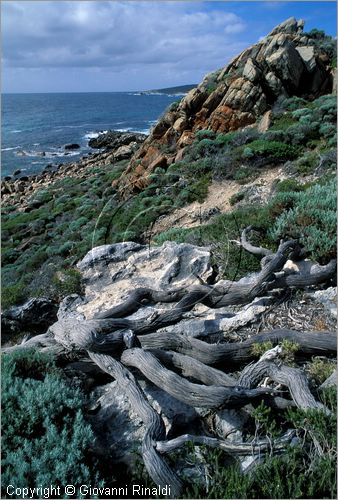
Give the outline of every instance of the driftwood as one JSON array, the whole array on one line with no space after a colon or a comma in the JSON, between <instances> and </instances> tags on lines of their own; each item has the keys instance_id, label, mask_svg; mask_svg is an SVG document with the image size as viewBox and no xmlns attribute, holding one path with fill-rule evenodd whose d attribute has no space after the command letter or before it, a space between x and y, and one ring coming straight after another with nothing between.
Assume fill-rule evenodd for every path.
<instances>
[{"instance_id":1,"label":"driftwood","mask_svg":"<svg viewBox=\"0 0 338 500\"><path fill-rule=\"evenodd\" d=\"M206 435L184 434L168 441L163 420L149 402L138 382L140 374L159 388L185 404L213 412L229 408L238 408L263 400L272 407L285 408L292 405L305 409L309 408L327 411L325 407L315 399L309 388L305 374L297 368L279 365L280 343L286 339L298 344L297 356L304 358L318 355L335 356L337 347L336 335L332 332L302 332L286 329L273 330L254 335L242 342L211 344L196 338L189 338L182 333L168 333L164 327L178 323L197 303L213 308L250 303L255 298L281 288L297 287L302 288L330 280L335 274L335 260L315 271L293 274L282 269L290 256L301 256L301 250L295 241L282 242L275 254L264 248L254 246L247 240L252 227L243 231L240 243L244 249L262 257L261 268L255 279L249 282L223 282L210 285L204 283L188 288L180 288L161 291L148 288L139 288L132 291L124 302L97 314L93 319L85 320L64 317L50 327L47 333L26 341L5 351L34 347L60 355L66 353L82 359L89 358L96 368L114 378L142 420L146 430L142 444L142 453L144 464L153 481L160 486L170 485L172 497L179 498L183 490L183 482L169 466L163 455L189 442L219 448L232 455L249 455L271 451L271 440L252 441L233 444L226 440ZM169 309L153 309L149 315L140 319L131 319L127 317L144 307L164 303L175 305ZM254 363L253 345L270 341L275 347ZM281 453L294 435L292 430L273 443L273 452ZM273 382L268 386L259 384L267 377ZM279 386L283 386L283 393L279 392ZM288 397L282 397L287 390ZM234 375L235 369L241 371Z\"/></svg>"}]
</instances>

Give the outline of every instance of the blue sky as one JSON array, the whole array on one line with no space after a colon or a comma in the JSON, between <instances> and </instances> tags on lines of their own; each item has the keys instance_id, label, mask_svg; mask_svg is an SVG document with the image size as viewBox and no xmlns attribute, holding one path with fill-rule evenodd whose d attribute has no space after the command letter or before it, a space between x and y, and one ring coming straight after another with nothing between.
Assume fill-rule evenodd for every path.
<instances>
[{"instance_id":1,"label":"blue sky","mask_svg":"<svg viewBox=\"0 0 338 500\"><path fill-rule=\"evenodd\" d=\"M205 74L227 64L232 57L267 34L278 24L291 16L304 19L306 32L316 27L336 37L336 2L306 1L283 2L279 1L236 2L208 1L203 2L183 1L83 1L8 1L1 1L2 27L2 92L75 92L141 90L200 82Z\"/></svg>"}]
</instances>

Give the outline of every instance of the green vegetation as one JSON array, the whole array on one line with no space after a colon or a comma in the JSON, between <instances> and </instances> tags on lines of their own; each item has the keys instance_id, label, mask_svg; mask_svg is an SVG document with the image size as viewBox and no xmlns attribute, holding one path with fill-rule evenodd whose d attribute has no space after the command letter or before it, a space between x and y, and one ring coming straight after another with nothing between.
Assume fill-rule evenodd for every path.
<instances>
[{"instance_id":1,"label":"green vegetation","mask_svg":"<svg viewBox=\"0 0 338 500\"><path fill-rule=\"evenodd\" d=\"M185 498L222 498L226 499L237 498L249 499L268 498L336 498L337 479L336 474L337 445L336 428L336 390L331 388L322 392L321 397L322 401L331 409L332 413L328 415L321 411L293 409L287 411L286 415L273 414L272 410L263 403L256 407L253 413L256 436L269 436L273 444L273 438L278 437L281 433L278 429L286 430L292 428L297 429L297 436L293 445L288 447L284 455L271 457L267 455L263 463L258 465L250 473L242 474L238 463L229 464L229 459L223 452L203 448L205 460L209 467L209 472L212 479L207 489L197 482L188 486Z\"/></svg>"},{"instance_id":2,"label":"green vegetation","mask_svg":"<svg viewBox=\"0 0 338 500\"><path fill-rule=\"evenodd\" d=\"M278 216L270 232L271 237L275 240L284 237L298 238L310 254L312 258L321 261L325 261L335 256L336 248L336 183L334 179L322 185L316 184L301 192L297 192L281 193L274 198L271 204L271 210Z\"/></svg>"},{"instance_id":3,"label":"green vegetation","mask_svg":"<svg viewBox=\"0 0 338 500\"><path fill-rule=\"evenodd\" d=\"M251 348L251 352L254 356L258 357L262 356L265 352L273 348L273 345L271 341L264 341L266 342L254 343Z\"/></svg>"},{"instance_id":4,"label":"green vegetation","mask_svg":"<svg viewBox=\"0 0 338 500\"><path fill-rule=\"evenodd\" d=\"M264 134L253 128L218 134L210 130L197 130L194 142L187 148L183 160L173 164L166 170L159 168L150 176L150 184L141 192L121 203L110 183L122 175L126 164L96 166L91 172L92 176L86 179L66 178L36 192L30 203L30 211L23 213L4 206L2 213L3 245L2 251L3 279L2 298L4 308L33 296L46 295L59 301L64 294L81 291L80 276L73 273L72 266L94 246L127 240L144 241L144 236L158 217L194 201L203 202L213 179L233 179L242 185L256 178L263 166L289 162L290 170L297 176L320 175L324 181L336 165L336 100L331 94L309 102L297 97L279 99L273 110L271 128ZM261 231L260 235L268 246L274 247L281 236L298 237L308 248L312 257L325 260L333 254L334 240L332 236L335 207L333 203L334 189L330 183L325 205L316 210L315 201L327 187L309 192L310 184L300 184L290 178L276 185L277 195L267 208L246 207L244 220L240 209L198 230L173 230L156 238L157 243L167 238L213 245L220 260L220 268L231 266L228 275L235 276L239 265L243 269L239 274L258 269L258 260L253 256L247 256L227 240L238 238L238 231L246 225L264 217L273 228L269 233L267 224L258 225ZM233 205L244 199L244 193L240 191L229 201ZM324 226L319 226L323 216Z\"/></svg>"},{"instance_id":5,"label":"green vegetation","mask_svg":"<svg viewBox=\"0 0 338 500\"><path fill-rule=\"evenodd\" d=\"M318 357L314 357L311 363L307 366L307 370L308 374L313 381L316 385L320 385L332 374L336 367L334 361L331 361L324 358Z\"/></svg>"},{"instance_id":6,"label":"green vegetation","mask_svg":"<svg viewBox=\"0 0 338 500\"><path fill-rule=\"evenodd\" d=\"M268 141L263 139L259 139L250 143L243 151L243 155L245 158L260 157L268 157L270 161L285 161L291 159L297 158L299 154L299 148L282 142L276 141Z\"/></svg>"},{"instance_id":7,"label":"green vegetation","mask_svg":"<svg viewBox=\"0 0 338 500\"><path fill-rule=\"evenodd\" d=\"M292 498L336 498L337 480L336 468L337 450L336 421L336 388L329 388L321 392L320 399L332 412L328 414L318 410L289 409L285 412L272 411L263 401L253 409L248 428L250 433L245 440L250 441L254 439L270 439L271 449L263 456L264 460L249 471L243 474L239 462L220 450L214 450L205 446L198 446L198 454L191 442L169 454L168 459L170 463L179 463L192 465L207 464L209 481L205 484L204 475L196 476L193 481L186 477L186 488L182 496L184 498L262 499L277 498L285 499ZM296 429L296 435L291 445L288 446L282 455L272 456L273 441L289 429ZM145 481L144 467L140 465L134 480Z\"/></svg>"},{"instance_id":8,"label":"green vegetation","mask_svg":"<svg viewBox=\"0 0 338 500\"><path fill-rule=\"evenodd\" d=\"M275 190L277 193L292 192L298 192L303 191L305 190L307 186L303 184L299 184L295 179L286 179L282 181L278 181L276 185Z\"/></svg>"},{"instance_id":9,"label":"green vegetation","mask_svg":"<svg viewBox=\"0 0 338 500\"><path fill-rule=\"evenodd\" d=\"M245 197L245 192L243 191L238 191L240 192L236 193L229 198L229 202L231 206L232 206L243 200Z\"/></svg>"},{"instance_id":10,"label":"green vegetation","mask_svg":"<svg viewBox=\"0 0 338 500\"><path fill-rule=\"evenodd\" d=\"M293 366L294 364L295 353L299 350L299 344L284 339L281 343L282 351L279 355L279 357L283 362L283 364ZM267 342L255 343L251 346L251 351L254 356L259 358L267 351L273 348L273 344L269 341L265 341Z\"/></svg>"},{"instance_id":11,"label":"green vegetation","mask_svg":"<svg viewBox=\"0 0 338 500\"><path fill-rule=\"evenodd\" d=\"M68 178L56 181L53 185L36 192L29 203L31 209L26 212L13 211L13 207L2 206L2 304L4 308L20 302L31 296L46 296L57 300L70 293L78 293L81 289L80 274L71 267L94 246L105 243L106 228L102 228L100 224L96 225L101 213L105 213L114 204L113 197L114 191L110 184L121 175L127 163L122 161L119 165L95 167L90 172L93 176L86 179Z\"/></svg>"},{"instance_id":12,"label":"green vegetation","mask_svg":"<svg viewBox=\"0 0 338 500\"><path fill-rule=\"evenodd\" d=\"M259 232L251 241L275 248L273 241L265 236L270 225L273 221L266 207L256 207L246 206L234 211L214 218L214 222L195 228L187 229L173 228L165 232L158 235L154 238L155 243L160 244L167 240L172 241L183 242L212 247L214 262L224 277L234 280L244 276L249 272L258 271L260 268L260 258L239 249L237 245L230 240L238 239L240 230L250 224L254 226Z\"/></svg>"},{"instance_id":13,"label":"green vegetation","mask_svg":"<svg viewBox=\"0 0 338 500\"><path fill-rule=\"evenodd\" d=\"M242 183L254 179L258 174L260 168L266 165L281 164L288 160L294 162L294 172L303 175L313 174L320 165L329 171L335 167L331 164L319 163L323 153L335 151L336 137L336 98L331 95L324 95L312 102L296 97L279 99L274 107L272 117L272 125L266 133L259 133L255 128L245 129L234 132L216 134L210 130L201 130L196 132L194 142L186 149L183 161L176 164L172 167L177 172L193 175L209 174L213 179L234 179Z\"/></svg>"},{"instance_id":14,"label":"green vegetation","mask_svg":"<svg viewBox=\"0 0 338 500\"><path fill-rule=\"evenodd\" d=\"M10 484L32 488L37 487L63 486L67 484L72 484L78 487L82 484L103 484L96 470L96 463L88 451L93 442L94 436L90 426L85 420L83 412L84 397L80 390L70 386L50 357L31 351L2 355L2 474L3 498L7 498L6 487Z\"/></svg>"}]
</instances>

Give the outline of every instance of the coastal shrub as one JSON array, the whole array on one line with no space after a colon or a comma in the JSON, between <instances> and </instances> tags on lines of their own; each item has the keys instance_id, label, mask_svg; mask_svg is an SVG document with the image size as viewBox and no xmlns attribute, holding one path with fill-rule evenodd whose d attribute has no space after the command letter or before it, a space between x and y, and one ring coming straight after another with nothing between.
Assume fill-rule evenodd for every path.
<instances>
[{"instance_id":1,"label":"coastal shrub","mask_svg":"<svg viewBox=\"0 0 338 500\"><path fill-rule=\"evenodd\" d=\"M184 189L179 193L177 201L177 205L194 202L194 201L203 202L207 195L208 191L208 186L210 183L210 175L205 175L193 183L188 185L186 189Z\"/></svg>"},{"instance_id":2,"label":"coastal shrub","mask_svg":"<svg viewBox=\"0 0 338 500\"><path fill-rule=\"evenodd\" d=\"M322 384L325 380L331 376L334 371L336 367L334 362L317 356L313 358L311 362L307 365L306 370L311 380L318 386Z\"/></svg>"},{"instance_id":3,"label":"coastal shrub","mask_svg":"<svg viewBox=\"0 0 338 500\"><path fill-rule=\"evenodd\" d=\"M229 198L229 204L232 206L241 201L245 198L245 192L243 191L238 191L240 192L236 193Z\"/></svg>"},{"instance_id":4,"label":"coastal shrub","mask_svg":"<svg viewBox=\"0 0 338 500\"><path fill-rule=\"evenodd\" d=\"M288 134L283 130L273 130L269 129L264 135L264 139L269 141L288 142Z\"/></svg>"},{"instance_id":5,"label":"coastal shrub","mask_svg":"<svg viewBox=\"0 0 338 500\"><path fill-rule=\"evenodd\" d=\"M242 498L260 499L279 498L336 498L337 483L336 464L337 454L336 431L336 388L331 388L322 392L320 396L323 403L332 411L328 413L318 410L289 409L283 417L262 403L253 410L254 427L261 436L269 436L273 447L273 438L279 434L278 428L285 429L295 428L297 433L297 440L280 455L272 456L268 453L261 457L262 463L258 464L247 473L242 473L238 462L228 464L229 460L225 453L220 450L213 450L209 448L199 447L212 478L207 488L197 481L190 481L183 498L221 498L225 499Z\"/></svg>"},{"instance_id":6,"label":"coastal shrub","mask_svg":"<svg viewBox=\"0 0 338 500\"><path fill-rule=\"evenodd\" d=\"M245 226L252 225L256 227L259 233L252 235L251 241L255 244L260 244L269 247L275 247L272 239L266 236L268 228L272 225L273 221L267 208L261 207L246 207L244 206L230 213L220 215L214 218L212 223L206 224L193 228L173 228L154 237L154 242L159 245L166 241L175 241L179 243L191 243L203 246L211 246L213 254L214 264L219 270L221 275L228 279L238 279L251 272L260 270L260 259L256 256L244 251L232 242L231 240L239 239L241 231Z\"/></svg>"},{"instance_id":7,"label":"coastal shrub","mask_svg":"<svg viewBox=\"0 0 338 500\"><path fill-rule=\"evenodd\" d=\"M288 178L290 179L285 179L281 181L279 181L276 185L275 190L277 193L292 192L298 192L306 190L306 186L302 184L300 184L294 179Z\"/></svg>"},{"instance_id":8,"label":"coastal shrub","mask_svg":"<svg viewBox=\"0 0 338 500\"><path fill-rule=\"evenodd\" d=\"M235 172L232 177L236 181L241 184L244 184L253 180L255 176L257 176L258 172L251 168L247 166L241 165Z\"/></svg>"},{"instance_id":9,"label":"coastal shrub","mask_svg":"<svg viewBox=\"0 0 338 500\"><path fill-rule=\"evenodd\" d=\"M319 159L317 153L313 152L306 152L305 154L298 159L295 163L296 172L301 175L305 176L313 173L318 165L319 163Z\"/></svg>"},{"instance_id":10,"label":"coastal shrub","mask_svg":"<svg viewBox=\"0 0 338 500\"><path fill-rule=\"evenodd\" d=\"M337 104L333 95L325 95L320 97L311 103L311 106L304 107L292 112L292 116L299 121L299 124L308 127L307 134L307 139L315 139L322 136L326 139L330 138L335 134L336 128ZM290 134L290 140L292 140L292 136ZM290 130L291 133L294 130Z\"/></svg>"},{"instance_id":11,"label":"coastal shrub","mask_svg":"<svg viewBox=\"0 0 338 500\"><path fill-rule=\"evenodd\" d=\"M55 273L52 282L54 286L55 291L59 299L67 295L74 294L80 294L83 292L82 283L82 278L81 274L78 270L73 268L69 268L59 272Z\"/></svg>"},{"instance_id":12,"label":"coastal shrub","mask_svg":"<svg viewBox=\"0 0 338 500\"><path fill-rule=\"evenodd\" d=\"M295 124L297 121L294 116L292 112L287 112L273 118L273 122L271 128L270 126L270 130L282 130L282 131L287 129L291 126Z\"/></svg>"},{"instance_id":13,"label":"coastal shrub","mask_svg":"<svg viewBox=\"0 0 338 500\"><path fill-rule=\"evenodd\" d=\"M230 137L229 144L234 147L237 147L245 145L259 138L261 134L256 130L258 129L251 128L247 128L249 129L240 130L236 132L230 133L231 135Z\"/></svg>"},{"instance_id":14,"label":"coastal shrub","mask_svg":"<svg viewBox=\"0 0 338 500\"><path fill-rule=\"evenodd\" d=\"M246 158L250 157L257 156L268 158L269 161L284 161L293 159L298 157L300 151L297 147L277 141L267 141L263 139L258 139L250 143L243 151L243 157Z\"/></svg>"},{"instance_id":15,"label":"coastal shrub","mask_svg":"<svg viewBox=\"0 0 338 500\"><path fill-rule=\"evenodd\" d=\"M316 140L320 137L319 130L319 123L313 123L309 121L305 124L299 123L291 126L287 131L287 135L285 136L285 140L292 145L296 146L301 145L308 145L310 141Z\"/></svg>"},{"instance_id":16,"label":"coastal shrub","mask_svg":"<svg viewBox=\"0 0 338 500\"><path fill-rule=\"evenodd\" d=\"M195 136L195 138L199 141L206 138L211 139L215 139L215 135L216 135L214 131L206 129L204 129L196 131Z\"/></svg>"},{"instance_id":17,"label":"coastal shrub","mask_svg":"<svg viewBox=\"0 0 338 500\"><path fill-rule=\"evenodd\" d=\"M50 358L32 351L25 351L2 355L2 478L3 498L7 498L6 487L10 484L18 484L30 488L41 486L46 488L52 484L56 486L89 484L102 483L95 470L96 464L88 451L94 440L93 433L83 414L84 397L82 393L68 384Z\"/></svg>"},{"instance_id":18,"label":"coastal shrub","mask_svg":"<svg viewBox=\"0 0 338 500\"><path fill-rule=\"evenodd\" d=\"M181 101L181 100L182 99L178 100L170 104L167 111L170 112L178 111L177 110Z\"/></svg>"},{"instance_id":19,"label":"coastal shrub","mask_svg":"<svg viewBox=\"0 0 338 500\"><path fill-rule=\"evenodd\" d=\"M85 217L83 216L79 218L70 223L69 228L72 231L74 231L78 229L82 226L83 226L88 223L88 219Z\"/></svg>"},{"instance_id":20,"label":"coastal shrub","mask_svg":"<svg viewBox=\"0 0 338 500\"><path fill-rule=\"evenodd\" d=\"M231 140L234 138L235 134L235 132L229 132L225 134L223 133L219 133L216 135L215 142L220 145L222 146L226 146L230 144Z\"/></svg>"},{"instance_id":21,"label":"coastal shrub","mask_svg":"<svg viewBox=\"0 0 338 500\"><path fill-rule=\"evenodd\" d=\"M321 170L320 174L321 173L325 172L329 172L332 170L336 170L337 164L337 150L336 148L334 149L330 149L320 153L319 170Z\"/></svg>"},{"instance_id":22,"label":"coastal shrub","mask_svg":"<svg viewBox=\"0 0 338 500\"><path fill-rule=\"evenodd\" d=\"M213 155L219 149L219 145L213 140L209 138L205 138L198 141L194 141L194 142L190 147L186 155L190 161L192 160L196 160L202 157L207 156Z\"/></svg>"},{"instance_id":23,"label":"coastal shrub","mask_svg":"<svg viewBox=\"0 0 338 500\"><path fill-rule=\"evenodd\" d=\"M114 200L110 186L112 178L116 178L122 174L128 162L124 161L113 166L105 165L91 169L88 173L92 174L92 178L71 178L59 179L49 186L38 191L33 197L43 204L37 208L33 206L29 212L20 212L15 208L3 211L2 220L3 235L2 288L3 307L8 307L24 300L31 296L41 295L44 288L48 296L62 298L52 282L55 269L52 273L47 265L53 263L56 259L61 258L62 262L57 265L58 270L66 269L84 255L91 247L93 243L112 243L109 239L104 241L105 235L100 227L94 232L95 223L103 208L107 206L107 211L114 206ZM21 251L16 249L24 242L28 243ZM42 281L41 272L42 268L46 279Z\"/></svg>"},{"instance_id":24,"label":"coastal shrub","mask_svg":"<svg viewBox=\"0 0 338 500\"><path fill-rule=\"evenodd\" d=\"M270 206L270 214L277 208L281 211L270 231L270 235L273 239L277 240L281 238L298 238L314 260L325 261L335 256L336 252L336 186L335 179L325 184L315 184L302 192L282 193L276 196Z\"/></svg>"},{"instance_id":25,"label":"coastal shrub","mask_svg":"<svg viewBox=\"0 0 338 500\"><path fill-rule=\"evenodd\" d=\"M305 99L295 96L288 98L284 96L279 96L274 104L272 110L275 115L277 115L287 111L294 111L298 109L307 105L308 103Z\"/></svg>"},{"instance_id":26,"label":"coastal shrub","mask_svg":"<svg viewBox=\"0 0 338 500\"><path fill-rule=\"evenodd\" d=\"M319 130L320 135L324 136L325 138L329 138L333 136L336 132L337 127L334 124L325 122L320 125Z\"/></svg>"},{"instance_id":27,"label":"coastal shrub","mask_svg":"<svg viewBox=\"0 0 338 500\"><path fill-rule=\"evenodd\" d=\"M4 310L10 307L14 304L18 304L24 301L25 297L26 299L25 285L22 280L16 282L16 283L8 285L9 284L4 284L4 279L1 289L1 303L3 310Z\"/></svg>"}]
</instances>

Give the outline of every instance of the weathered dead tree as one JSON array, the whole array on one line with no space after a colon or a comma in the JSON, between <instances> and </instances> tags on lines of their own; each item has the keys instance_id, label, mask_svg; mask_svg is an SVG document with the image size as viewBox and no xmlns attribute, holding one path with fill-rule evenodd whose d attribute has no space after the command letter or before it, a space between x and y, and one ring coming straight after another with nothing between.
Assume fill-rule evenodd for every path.
<instances>
[{"instance_id":1,"label":"weathered dead tree","mask_svg":"<svg viewBox=\"0 0 338 500\"><path fill-rule=\"evenodd\" d=\"M240 244L248 251L262 256L261 271L250 282L220 282L213 285L200 284L196 286L165 290L156 290L144 287L132 290L124 302L95 315L93 319L83 320L64 317L51 326L47 333L35 337L4 351L34 347L44 351L54 352L58 356L66 353L82 359L89 358L96 367L112 377L128 398L133 408L142 420L146 429L142 444L142 454L145 466L153 481L160 486L170 485L172 497L179 498L182 492L183 482L169 466L163 455L189 442L220 448L230 455L249 455L271 450L271 440L250 441L235 444L215 436L186 434L168 440L163 419L149 402L138 381L139 374L168 394L189 406L215 412L228 408L243 408L249 403L263 400L275 407L285 408L292 404L304 409L309 408L328 411L312 394L305 374L297 368L281 365L278 358L281 353L280 343L286 339L296 343L298 347L297 355L306 358L317 355L335 356L337 347L336 335L332 332L303 332L286 329L275 330L257 334L242 342L212 344L184 335L184 325L181 333L172 333L165 331L165 327L179 323L198 303L213 309L231 305L246 304L257 298L282 288L302 288L324 283L335 275L335 260L325 266L307 267L295 274L283 268L290 257L299 257L303 254L296 241L282 242L276 252L251 245L247 238L252 228L247 228L242 235ZM269 340L275 347L267 352L255 364L247 364L255 360L252 346ZM273 453L280 453L291 440L295 432L290 431L274 442ZM130 319L130 315L151 305L159 307L147 315L143 314L137 319ZM171 304L173 308L161 309L160 304ZM260 385L268 377L271 383ZM279 386L283 386L283 395L279 391Z\"/></svg>"}]
</instances>

